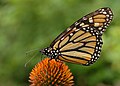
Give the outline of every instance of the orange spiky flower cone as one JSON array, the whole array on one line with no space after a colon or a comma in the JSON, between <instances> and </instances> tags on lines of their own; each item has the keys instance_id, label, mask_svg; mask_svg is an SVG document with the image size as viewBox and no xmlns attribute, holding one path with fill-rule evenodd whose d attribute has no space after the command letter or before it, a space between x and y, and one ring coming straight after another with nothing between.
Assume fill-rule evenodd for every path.
<instances>
[{"instance_id":1,"label":"orange spiky flower cone","mask_svg":"<svg viewBox=\"0 0 120 86\"><path fill-rule=\"evenodd\" d=\"M74 84L72 73L71 73L69 68L68 70L68 66L66 66L63 62L59 61L55 61L54 59L50 60L50 58L45 58L45 59L38 63L32 70L29 77L30 78L29 82L31 83L30 86L73 86Z\"/></svg>"}]
</instances>

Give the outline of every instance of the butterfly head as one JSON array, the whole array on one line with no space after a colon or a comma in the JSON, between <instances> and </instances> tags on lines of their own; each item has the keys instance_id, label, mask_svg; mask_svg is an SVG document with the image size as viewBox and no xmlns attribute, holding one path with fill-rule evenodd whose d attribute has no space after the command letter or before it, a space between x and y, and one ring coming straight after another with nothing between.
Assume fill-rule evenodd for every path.
<instances>
[{"instance_id":1,"label":"butterfly head","mask_svg":"<svg viewBox=\"0 0 120 86\"><path fill-rule=\"evenodd\" d=\"M49 56L49 55L51 51L52 50L48 47L46 48L45 48L39 51L41 52L41 53L47 56Z\"/></svg>"},{"instance_id":2,"label":"butterfly head","mask_svg":"<svg viewBox=\"0 0 120 86\"><path fill-rule=\"evenodd\" d=\"M56 59L60 53L59 52L58 50L55 50L49 47L43 49L39 51L41 52L41 53L51 58L52 60L52 58Z\"/></svg>"}]
</instances>

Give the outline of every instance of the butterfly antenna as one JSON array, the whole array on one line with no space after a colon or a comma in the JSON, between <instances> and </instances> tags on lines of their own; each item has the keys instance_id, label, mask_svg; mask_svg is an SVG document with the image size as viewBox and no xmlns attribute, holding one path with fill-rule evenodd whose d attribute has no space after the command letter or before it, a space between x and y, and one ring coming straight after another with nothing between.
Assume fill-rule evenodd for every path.
<instances>
[{"instance_id":1,"label":"butterfly antenna","mask_svg":"<svg viewBox=\"0 0 120 86\"><path fill-rule=\"evenodd\" d=\"M35 50L30 50L26 52L26 58L28 54L34 51L40 50L38 49L33 49Z\"/></svg>"},{"instance_id":2,"label":"butterfly antenna","mask_svg":"<svg viewBox=\"0 0 120 86\"><path fill-rule=\"evenodd\" d=\"M26 67L29 62L39 53L40 52L36 53L26 62L24 66Z\"/></svg>"}]
</instances>

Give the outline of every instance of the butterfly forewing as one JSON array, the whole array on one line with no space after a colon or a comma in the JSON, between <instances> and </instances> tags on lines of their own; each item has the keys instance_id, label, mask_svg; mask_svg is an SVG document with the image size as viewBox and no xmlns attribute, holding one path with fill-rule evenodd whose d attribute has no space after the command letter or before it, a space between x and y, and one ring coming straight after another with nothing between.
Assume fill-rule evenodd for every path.
<instances>
[{"instance_id":1,"label":"butterfly forewing","mask_svg":"<svg viewBox=\"0 0 120 86\"><path fill-rule=\"evenodd\" d=\"M52 50L51 53L50 57L56 59L56 58L64 61L69 62L81 64L86 65L92 64L93 63L99 58L103 42L102 41L102 35L103 33L109 25L112 19L113 15L113 14L110 8L101 8L83 17L74 23L62 33L52 42L49 48ZM52 53L54 52L58 51L57 52L59 53ZM49 52L47 51L48 54L45 55L49 55ZM54 56L51 55L55 54ZM55 56L56 54L56 57Z\"/></svg>"},{"instance_id":2,"label":"butterfly forewing","mask_svg":"<svg viewBox=\"0 0 120 86\"><path fill-rule=\"evenodd\" d=\"M103 8L96 10L96 11L89 14L83 17L70 26L71 27L75 27L75 26L79 28L79 26L82 26L83 28L86 27L92 27L89 29L93 28L91 29L97 30L98 34L101 35L102 35L102 34L106 29L109 25L112 20L113 16L113 14L110 8Z\"/></svg>"}]
</instances>

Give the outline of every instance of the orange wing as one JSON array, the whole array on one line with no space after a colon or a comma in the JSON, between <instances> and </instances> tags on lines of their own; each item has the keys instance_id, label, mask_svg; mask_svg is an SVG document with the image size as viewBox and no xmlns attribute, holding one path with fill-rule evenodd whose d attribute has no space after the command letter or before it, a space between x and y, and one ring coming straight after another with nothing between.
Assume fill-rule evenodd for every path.
<instances>
[{"instance_id":1,"label":"orange wing","mask_svg":"<svg viewBox=\"0 0 120 86\"><path fill-rule=\"evenodd\" d=\"M61 54L58 58L61 60L68 62L76 63L86 65L92 64L93 63L99 58L103 42L102 41L102 37L101 37L103 33L109 25L112 19L113 15L113 14L110 8L101 8L83 17L70 26L69 28L62 33L51 43L50 47L54 49L54 50L58 49L59 50Z\"/></svg>"},{"instance_id":2,"label":"orange wing","mask_svg":"<svg viewBox=\"0 0 120 86\"><path fill-rule=\"evenodd\" d=\"M93 32L93 30L97 32L97 34L102 35L102 34L106 29L109 25L112 20L113 16L113 14L110 8L106 7L107 8L101 8L83 17L75 22L68 28L63 32L52 42L50 46L52 47L55 43L72 32L74 31L74 27L75 28L79 29L82 28L86 31ZM85 28L86 27L88 28Z\"/></svg>"},{"instance_id":3,"label":"orange wing","mask_svg":"<svg viewBox=\"0 0 120 86\"><path fill-rule=\"evenodd\" d=\"M93 63L99 58L101 50L102 45L102 41L101 36L100 38L97 34L93 35L92 33L86 32L84 30L80 30L76 32L71 35L70 35L65 38L57 45L60 50L61 54L61 56L59 56L59 59L65 61L75 63L86 65L92 64Z\"/></svg>"}]
</instances>

